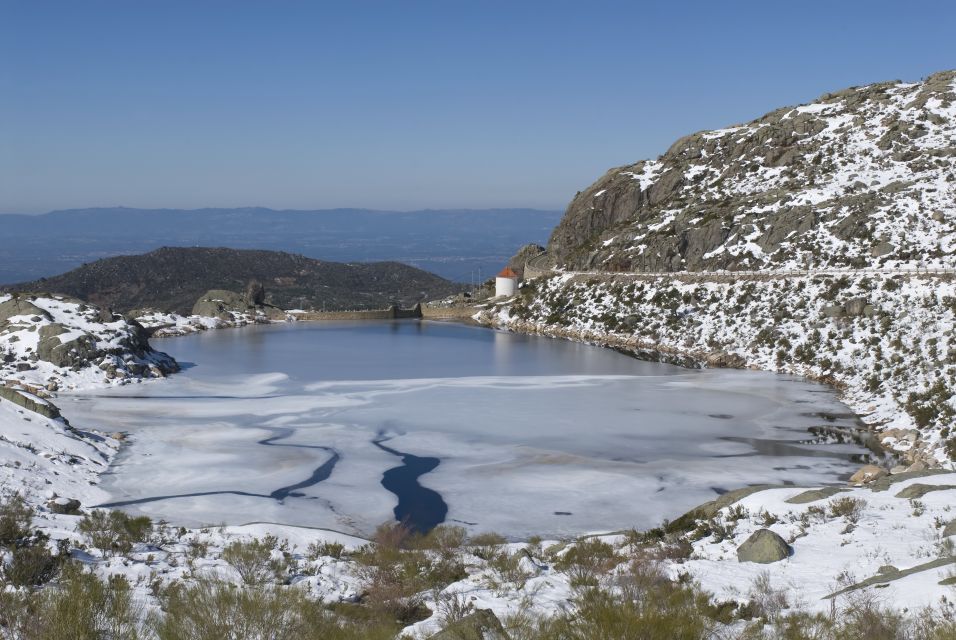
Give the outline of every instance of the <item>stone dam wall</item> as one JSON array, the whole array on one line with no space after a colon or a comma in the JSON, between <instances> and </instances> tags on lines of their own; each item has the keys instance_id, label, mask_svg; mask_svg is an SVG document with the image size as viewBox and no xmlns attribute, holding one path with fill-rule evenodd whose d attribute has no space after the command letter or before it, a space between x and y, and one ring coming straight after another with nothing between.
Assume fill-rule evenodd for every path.
<instances>
[{"instance_id":1,"label":"stone dam wall","mask_svg":"<svg viewBox=\"0 0 956 640\"><path fill-rule=\"evenodd\" d=\"M423 317L421 305L417 305L411 309L401 309L395 305L385 309L336 311L312 311L290 314L299 321L339 321L362 320L377 320L410 319Z\"/></svg>"}]
</instances>

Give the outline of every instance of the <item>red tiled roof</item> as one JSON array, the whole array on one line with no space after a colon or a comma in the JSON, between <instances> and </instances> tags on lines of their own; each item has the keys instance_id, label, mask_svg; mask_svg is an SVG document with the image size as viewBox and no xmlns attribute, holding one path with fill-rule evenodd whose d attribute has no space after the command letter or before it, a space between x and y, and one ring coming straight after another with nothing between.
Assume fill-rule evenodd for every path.
<instances>
[{"instance_id":1,"label":"red tiled roof","mask_svg":"<svg viewBox=\"0 0 956 640\"><path fill-rule=\"evenodd\" d=\"M496 277L509 278L518 278L517 274L509 267L505 267Z\"/></svg>"}]
</instances>

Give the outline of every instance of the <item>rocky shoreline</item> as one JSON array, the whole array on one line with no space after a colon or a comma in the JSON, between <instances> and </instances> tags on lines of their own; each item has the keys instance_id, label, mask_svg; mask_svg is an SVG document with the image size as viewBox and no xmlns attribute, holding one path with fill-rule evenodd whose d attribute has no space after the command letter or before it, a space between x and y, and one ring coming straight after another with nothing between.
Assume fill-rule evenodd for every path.
<instances>
[{"instance_id":1,"label":"rocky shoreline","mask_svg":"<svg viewBox=\"0 0 956 640\"><path fill-rule=\"evenodd\" d=\"M796 375L834 387L842 400L873 432L883 449L899 458L905 468L950 467L950 451L956 451L948 427L954 415L946 390L955 368L948 366L956 353L943 349L954 310L942 303L956 287L947 277L913 278L889 275L859 275L852 277L801 277L777 281L684 282L663 277L641 282L580 281L560 275L529 280L516 298L492 303L475 316L481 324L513 331L583 341L623 350L640 358L694 368L707 367L747 368ZM869 313L850 313L857 307L840 301L849 300Z\"/></svg>"}]
</instances>

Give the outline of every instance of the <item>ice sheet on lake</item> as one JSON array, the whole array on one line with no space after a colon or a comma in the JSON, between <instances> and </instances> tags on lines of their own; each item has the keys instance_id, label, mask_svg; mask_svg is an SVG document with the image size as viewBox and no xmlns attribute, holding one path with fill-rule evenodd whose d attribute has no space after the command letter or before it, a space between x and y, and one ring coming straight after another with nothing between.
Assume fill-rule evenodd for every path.
<instances>
[{"instance_id":1,"label":"ice sheet on lake","mask_svg":"<svg viewBox=\"0 0 956 640\"><path fill-rule=\"evenodd\" d=\"M820 423L819 411L838 415L846 411L825 388L769 374L745 371L690 371L635 361L616 353L589 347L587 373L560 374L569 348L579 355L581 345L511 335L503 358L494 333L455 335L470 328L450 327L451 335L399 334L423 352L417 377L335 380L306 364L286 365L280 374L261 371L261 358L250 364L231 340L227 357L239 362L226 382L215 364L204 374L201 363L226 357L216 342L185 344L196 367L165 382L99 395L74 396L62 409L75 424L130 432L130 442L104 485L115 502L206 493L128 505L125 509L188 525L263 521L330 528L366 534L391 517L397 499L379 484L383 472L400 461L371 444L376 437L390 436L389 446L406 453L441 458L439 467L418 481L441 494L449 508L448 519L474 530L496 530L515 537L537 534L553 536L654 525L712 497L716 491L753 483L835 481L854 467L845 458L793 455L801 450L773 443L806 440L806 427ZM333 455L339 455L330 477L278 502L269 493L302 482ZM489 366L454 360L464 339L463 351L490 348L498 353ZM296 334L285 329L276 340L295 340ZM771 442L759 454L753 442ZM452 370L471 375L431 375ZM365 340L364 328L349 338ZM836 417L835 424L852 424L852 420ZM518 371L513 375L490 375L502 371Z\"/></svg>"}]
</instances>

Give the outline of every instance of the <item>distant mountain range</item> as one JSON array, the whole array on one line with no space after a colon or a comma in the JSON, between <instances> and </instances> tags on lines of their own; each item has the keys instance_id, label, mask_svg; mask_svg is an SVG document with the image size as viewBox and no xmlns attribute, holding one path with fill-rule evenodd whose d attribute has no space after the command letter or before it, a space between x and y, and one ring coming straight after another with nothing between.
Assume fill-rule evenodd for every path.
<instances>
[{"instance_id":1,"label":"distant mountain range","mask_svg":"<svg viewBox=\"0 0 956 640\"><path fill-rule=\"evenodd\" d=\"M8 286L9 290L65 294L120 312L149 307L162 311L188 315L199 298L209 290L217 289L243 293L251 281L258 281L265 288L265 302L284 309L380 309L395 303L407 307L423 300L438 298L461 291L461 286L435 275L402 263L382 262L345 264L317 260L284 252L214 248L162 248L146 254L102 259L55 277Z\"/></svg>"},{"instance_id":2,"label":"distant mountain range","mask_svg":"<svg viewBox=\"0 0 956 640\"><path fill-rule=\"evenodd\" d=\"M144 253L163 246L207 246L290 251L317 259L342 262L391 260L403 262L460 282L469 282L481 272L483 278L498 271L521 245L531 242L543 243L560 218L561 212L526 209L389 211L346 209L306 211L254 208L181 210L161 209L99 208L57 211L42 215L0 215L0 283L12 283L56 275L97 259L116 255Z\"/></svg>"}]
</instances>

